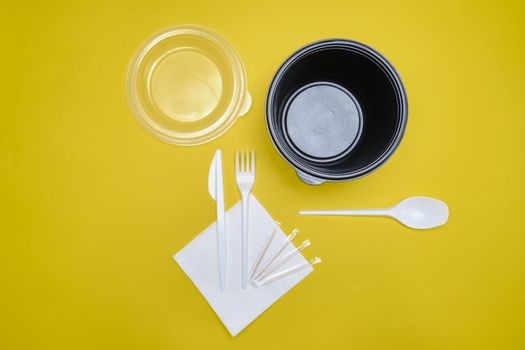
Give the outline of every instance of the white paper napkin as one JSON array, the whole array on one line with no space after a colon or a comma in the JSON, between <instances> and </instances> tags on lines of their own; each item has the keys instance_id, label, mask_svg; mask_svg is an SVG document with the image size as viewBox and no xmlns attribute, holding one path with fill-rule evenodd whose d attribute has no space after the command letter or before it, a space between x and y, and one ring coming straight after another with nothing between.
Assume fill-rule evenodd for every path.
<instances>
[{"instance_id":1,"label":"white paper napkin","mask_svg":"<svg viewBox=\"0 0 525 350\"><path fill-rule=\"evenodd\" d=\"M241 289L241 203L239 202L226 212L227 252L227 275L226 292L221 292L219 287L216 226L215 222L207 228L173 257L180 267L192 281L205 298L233 337L241 331L270 306L311 272L314 268L310 267L260 288L256 288L249 285L247 289ZM249 213L249 271L268 236L275 226L274 221L254 196L251 195ZM287 236L278 228L267 255L275 251ZM301 254L297 254L278 271L307 261ZM298 243L308 237L300 237L300 233L295 239ZM293 245L289 243L285 253L293 249Z\"/></svg>"}]
</instances>

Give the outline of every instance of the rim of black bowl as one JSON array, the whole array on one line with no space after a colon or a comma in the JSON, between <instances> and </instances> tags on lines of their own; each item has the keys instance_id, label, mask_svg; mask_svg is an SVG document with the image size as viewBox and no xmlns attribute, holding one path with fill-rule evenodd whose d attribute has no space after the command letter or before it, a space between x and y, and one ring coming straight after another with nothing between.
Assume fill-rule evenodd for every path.
<instances>
[{"instance_id":1,"label":"rim of black bowl","mask_svg":"<svg viewBox=\"0 0 525 350\"><path fill-rule=\"evenodd\" d=\"M277 71L272 78L265 100L265 124L271 140L274 146L283 159L294 168L307 174L325 181L338 182L360 178L376 170L384 164L392 155L399 145L404 135L408 117L408 108L407 95L403 84L399 74L393 66L384 56L374 49L362 43L348 39L335 38L319 40L303 46L291 54L279 67ZM379 66L389 78L394 88L400 110L400 119L397 126L396 133L384 152L372 163L356 171L339 174L329 174L319 172L294 159L291 155L283 152L282 147L274 132L274 126L270 116L270 101L274 98L275 88L286 71L297 60L318 50L327 49L325 48L338 47L345 49L350 49L370 59Z\"/></svg>"}]
</instances>

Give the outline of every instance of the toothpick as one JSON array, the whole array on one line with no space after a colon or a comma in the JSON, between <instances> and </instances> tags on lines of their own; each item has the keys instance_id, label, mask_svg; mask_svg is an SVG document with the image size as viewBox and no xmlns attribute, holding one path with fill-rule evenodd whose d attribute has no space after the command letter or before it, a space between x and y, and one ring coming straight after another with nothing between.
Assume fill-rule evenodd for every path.
<instances>
[{"instance_id":1,"label":"toothpick","mask_svg":"<svg viewBox=\"0 0 525 350\"><path fill-rule=\"evenodd\" d=\"M269 234L252 268L249 278L251 280L254 276L255 274L259 272L259 268L263 260L272 241L275 236L275 233L281 225L281 223L276 221L275 223L275 227Z\"/></svg>"},{"instance_id":2,"label":"toothpick","mask_svg":"<svg viewBox=\"0 0 525 350\"><path fill-rule=\"evenodd\" d=\"M305 263L299 264L283 271L270 276L260 281L256 281L255 284L259 287L261 287L272 282L276 281L280 279L298 272L310 266L320 263L322 260L318 257L316 257Z\"/></svg>"},{"instance_id":3,"label":"toothpick","mask_svg":"<svg viewBox=\"0 0 525 350\"><path fill-rule=\"evenodd\" d=\"M268 259L254 276L251 280L257 280L262 274L283 252L287 247L289 243L293 240L299 231L299 229L295 229L282 241L281 245L275 254Z\"/></svg>"},{"instance_id":4,"label":"toothpick","mask_svg":"<svg viewBox=\"0 0 525 350\"><path fill-rule=\"evenodd\" d=\"M275 262L270 266L261 274L257 280L261 280L268 276L270 274L275 271L282 266L301 251L307 247L311 245L311 241L307 239L298 246L296 247L291 251L287 253L279 260Z\"/></svg>"}]
</instances>

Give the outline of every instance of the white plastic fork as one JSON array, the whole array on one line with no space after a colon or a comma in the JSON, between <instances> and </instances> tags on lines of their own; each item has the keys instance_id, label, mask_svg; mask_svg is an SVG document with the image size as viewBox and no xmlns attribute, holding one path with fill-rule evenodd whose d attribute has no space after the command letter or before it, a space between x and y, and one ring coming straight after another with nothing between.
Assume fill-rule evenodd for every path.
<instances>
[{"instance_id":1,"label":"white plastic fork","mask_svg":"<svg viewBox=\"0 0 525 350\"><path fill-rule=\"evenodd\" d=\"M248 271L248 238L249 216L249 196L255 180L255 158L254 151L244 151L238 152L237 150L236 155L235 169L237 186L241 195L242 205L242 223L241 246L242 265L241 272L242 288L247 289Z\"/></svg>"}]
</instances>

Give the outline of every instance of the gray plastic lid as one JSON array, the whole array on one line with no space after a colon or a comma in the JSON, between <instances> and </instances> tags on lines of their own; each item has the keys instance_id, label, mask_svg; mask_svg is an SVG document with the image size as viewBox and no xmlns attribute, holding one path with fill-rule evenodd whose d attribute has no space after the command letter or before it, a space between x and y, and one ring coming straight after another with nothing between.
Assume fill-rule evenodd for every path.
<instances>
[{"instance_id":1,"label":"gray plastic lid","mask_svg":"<svg viewBox=\"0 0 525 350\"><path fill-rule=\"evenodd\" d=\"M348 90L336 84L328 82L317 82L307 85L295 92L285 109L284 127L287 131L287 140L291 147L300 150L299 154L308 159L324 162L333 161L346 155L355 147L361 135L363 126L363 119L360 107L355 98Z\"/></svg>"}]
</instances>

